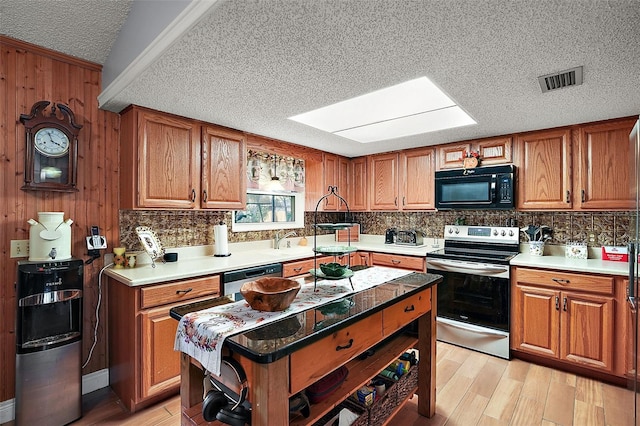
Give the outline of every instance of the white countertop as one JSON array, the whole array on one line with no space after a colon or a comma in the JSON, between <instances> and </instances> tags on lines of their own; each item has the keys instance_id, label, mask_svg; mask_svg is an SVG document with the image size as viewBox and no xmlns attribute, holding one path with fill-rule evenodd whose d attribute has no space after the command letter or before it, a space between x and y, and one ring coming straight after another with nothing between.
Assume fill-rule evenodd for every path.
<instances>
[{"instance_id":1,"label":"white countertop","mask_svg":"<svg viewBox=\"0 0 640 426\"><path fill-rule=\"evenodd\" d=\"M138 265L134 268L115 269L111 266L105 270L105 274L126 285L135 286L153 284L214 274L273 263L281 263L313 257L314 237L309 236L305 247L298 245L300 237L287 238L278 250L273 249L273 241L267 240L228 244L232 256L224 257L213 257L213 246L201 246L166 249L167 252L177 252L179 257L177 262L167 263L156 261L156 268L151 267L150 258L144 253L138 254ZM564 257L560 248L550 255L540 256L531 256L521 248L522 252L509 262L513 266L521 266L587 273L593 273L628 276L628 262L604 261L598 258L584 259L573 259ZM425 244L419 247L390 244L384 244L384 236L361 234L360 241L350 243L359 250L413 256L425 256L429 252L443 247L443 239L425 238ZM316 236L316 245L348 245L343 242L336 242L333 235ZM285 247L288 240L291 247Z\"/></svg>"},{"instance_id":2,"label":"white countertop","mask_svg":"<svg viewBox=\"0 0 640 426\"><path fill-rule=\"evenodd\" d=\"M213 246L203 246L166 249L166 252L178 252L178 262L164 263L160 260L155 262L156 268L151 267L150 258L144 253L138 253L138 265L134 268L117 269L110 267L105 270L105 274L126 285L135 286L151 284L215 274L246 268L274 263L280 263L312 257L314 253L314 236L307 238L307 246L298 245L301 238L288 238L281 243L281 248L277 250L273 248L272 240L267 240L228 244L232 256L224 257L213 257ZM442 240L429 238L425 240L425 244L418 247L389 244L384 244L384 236L361 234L360 241L350 243L359 250L418 256L426 256L427 251L436 250L442 247ZM336 242L333 235L316 236L316 245L348 245L343 242ZM292 244L290 248L285 247L288 240Z\"/></svg>"},{"instance_id":3,"label":"white countertop","mask_svg":"<svg viewBox=\"0 0 640 426\"><path fill-rule=\"evenodd\" d=\"M521 253L511 260L510 264L513 266L523 266L537 268L553 269L567 271L597 274L603 274L628 276L628 262L604 261L600 259L573 259L558 255L533 256L526 253Z\"/></svg>"}]
</instances>

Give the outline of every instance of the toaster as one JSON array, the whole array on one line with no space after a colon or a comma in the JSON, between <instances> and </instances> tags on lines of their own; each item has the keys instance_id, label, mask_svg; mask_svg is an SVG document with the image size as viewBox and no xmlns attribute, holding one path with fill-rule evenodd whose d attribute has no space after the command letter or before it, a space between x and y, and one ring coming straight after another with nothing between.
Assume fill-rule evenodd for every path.
<instances>
[{"instance_id":1,"label":"toaster","mask_svg":"<svg viewBox=\"0 0 640 426\"><path fill-rule=\"evenodd\" d=\"M423 244L423 234L421 231L413 230L401 230L397 231L396 240L395 244L401 245L405 245L418 246Z\"/></svg>"}]
</instances>

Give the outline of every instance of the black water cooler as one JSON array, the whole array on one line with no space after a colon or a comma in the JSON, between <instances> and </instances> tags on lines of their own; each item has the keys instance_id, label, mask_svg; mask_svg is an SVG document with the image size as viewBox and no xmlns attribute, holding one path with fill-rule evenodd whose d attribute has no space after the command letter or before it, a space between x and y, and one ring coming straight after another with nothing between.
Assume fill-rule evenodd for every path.
<instances>
[{"instance_id":1,"label":"black water cooler","mask_svg":"<svg viewBox=\"0 0 640 426\"><path fill-rule=\"evenodd\" d=\"M18 273L16 289L17 308L16 325L16 374L15 419L17 425L48 425L55 426L67 424L82 416L82 330L83 262L77 258L64 261L46 262L18 261Z\"/></svg>"}]
</instances>

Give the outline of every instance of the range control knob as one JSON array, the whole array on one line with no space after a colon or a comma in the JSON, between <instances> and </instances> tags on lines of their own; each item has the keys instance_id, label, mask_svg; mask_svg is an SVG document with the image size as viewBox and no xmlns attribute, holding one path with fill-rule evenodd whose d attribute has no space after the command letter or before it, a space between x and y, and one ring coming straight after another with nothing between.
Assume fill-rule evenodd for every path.
<instances>
[{"instance_id":1,"label":"range control knob","mask_svg":"<svg viewBox=\"0 0 640 426\"><path fill-rule=\"evenodd\" d=\"M509 236L514 236L514 234L513 230L510 230L509 232Z\"/></svg>"},{"instance_id":2,"label":"range control knob","mask_svg":"<svg viewBox=\"0 0 640 426\"><path fill-rule=\"evenodd\" d=\"M505 236L506 235L506 231L504 230L501 231L501 236Z\"/></svg>"},{"instance_id":3,"label":"range control knob","mask_svg":"<svg viewBox=\"0 0 640 426\"><path fill-rule=\"evenodd\" d=\"M496 236L498 235L498 232L495 228L493 231L493 235Z\"/></svg>"},{"instance_id":4,"label":"range control knob","mask_svg":"<svg viewBox=\"0 0 640 426\"><path fill-rule=\"evenodd\" d=\"M461 231L457 228L455 228L455 234L459 234L460 232Z\"/></svg>"},{"instance_id":5,"label":"range control knob","mask_svg":"<svg viewBox=\"0 0 640 426\"><path fill-rule=\"evenodd\" d=\"M449 227L451 228L448 228L448 233L451 234L453 233L453 228Z\"/></svg>"}]
</instances>

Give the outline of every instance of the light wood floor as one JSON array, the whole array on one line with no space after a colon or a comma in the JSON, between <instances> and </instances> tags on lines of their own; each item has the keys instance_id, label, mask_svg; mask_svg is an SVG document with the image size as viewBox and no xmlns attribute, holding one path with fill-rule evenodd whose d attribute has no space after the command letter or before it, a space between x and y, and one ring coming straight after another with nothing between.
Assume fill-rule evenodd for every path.
<instances>
[{"instance_id":1,"label":"light wood floor","mask_svg":"<svg viewBox=\"0 0 640 426\"><path fill-rule=\"evenodd\" d=\"M417 415L416 397L409 401L392 421L391 425L411 426L436 425L462 426L473 425L566 425L585 426L594 425L633 426L633 393L625 389L518 360L508 361L443 343L438 341L437 352L437 396L436 415L429 419ZM125 412L120 402L108 388L85 395L83 400L84 417L72 425L133 425L176 426L180 424L180 402L177 396L141 412L131 415Z\"/></svg>"}]
</instances>

